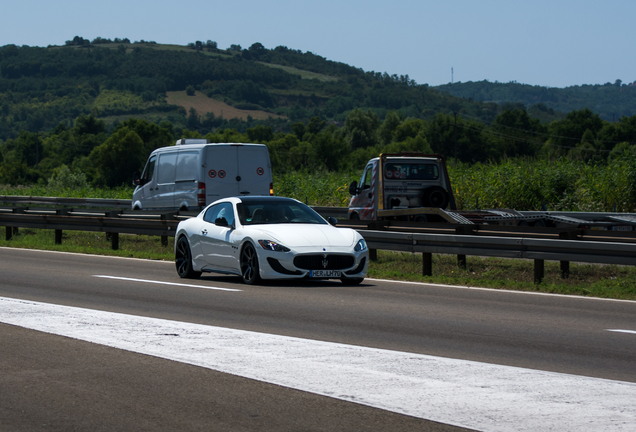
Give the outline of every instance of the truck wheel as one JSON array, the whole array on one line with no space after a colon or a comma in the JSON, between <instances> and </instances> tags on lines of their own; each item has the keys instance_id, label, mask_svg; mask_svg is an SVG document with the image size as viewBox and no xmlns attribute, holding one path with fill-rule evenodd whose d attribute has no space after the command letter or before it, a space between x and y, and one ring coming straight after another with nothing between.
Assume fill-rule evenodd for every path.
<instances>
[{"instance_id":1,"label":"truck wheel","mask_svg":"<svg viewBox=\"0 0 636 432\"><path fill-rule=\"evenodd\" d=\"M443 209L447 207L449 199L448 198L448 193L442 188L438 186L433 186L424 190L424 201L426 206L436 208L441 208Z\"/></svg>"}]
</instances>

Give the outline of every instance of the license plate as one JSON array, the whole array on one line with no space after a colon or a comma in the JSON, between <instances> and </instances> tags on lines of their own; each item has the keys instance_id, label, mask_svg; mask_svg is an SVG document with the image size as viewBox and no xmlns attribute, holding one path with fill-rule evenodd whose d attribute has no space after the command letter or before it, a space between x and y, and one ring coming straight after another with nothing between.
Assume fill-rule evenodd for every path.
<instances>
[{"instance_id":1,"label":"license plate","mask_svg":"<svg viewBox=\"0 0 636 432\"><path fill-rule=\"evenodd\" d=\"M612 230L617 231L632 231L632 226L614 226L613 225Z\"/></svg>"},{"instance_id":2,"label":"license plate","mask_svg":"<svg viewBox=\"0 0 636 432\"><path fill-rule=\"evenodd\" d=\"M337 270L314 270L310 271L310 277L317 278L334 278L341 277L341 271Z\"/></svg>"}]
</instances>

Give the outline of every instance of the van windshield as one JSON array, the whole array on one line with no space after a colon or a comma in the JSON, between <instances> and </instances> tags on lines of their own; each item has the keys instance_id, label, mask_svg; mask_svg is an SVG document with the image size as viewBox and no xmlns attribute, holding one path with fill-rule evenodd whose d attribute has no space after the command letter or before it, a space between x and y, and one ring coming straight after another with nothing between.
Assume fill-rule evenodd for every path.
<instances>
[{"instance_id":1,"label":"van windshield","mask_svg":"<svg viewBox=\"0 0 636 432\"><path fill-rule=\"evenodd\" d=\"M300 223L305 224L327 224L327 222L316 212L308 206L299 202L291 200L253 200L237 204L237 209L241 225L272 224Z\"/></svg>"}]
</instances>

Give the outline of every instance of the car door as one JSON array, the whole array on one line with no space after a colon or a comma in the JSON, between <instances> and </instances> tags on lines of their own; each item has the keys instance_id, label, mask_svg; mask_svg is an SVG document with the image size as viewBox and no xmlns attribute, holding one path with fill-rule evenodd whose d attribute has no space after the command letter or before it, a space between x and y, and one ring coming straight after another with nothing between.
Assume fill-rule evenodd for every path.
<instances>
[{"instance_id":1,"label":"car door","mask_svg":"<svg viewBox=\"0 0 636 432\"><path fill-rule=\"evenodd\" d=\"M230 271L236 271L238 250L233 244L232 240L235 223L235 214L232 202L224 202L209 208L204 215L204 223L201 230L201 245L205 261L209 264L209 268Z\"/></svg>"}]
</instances>

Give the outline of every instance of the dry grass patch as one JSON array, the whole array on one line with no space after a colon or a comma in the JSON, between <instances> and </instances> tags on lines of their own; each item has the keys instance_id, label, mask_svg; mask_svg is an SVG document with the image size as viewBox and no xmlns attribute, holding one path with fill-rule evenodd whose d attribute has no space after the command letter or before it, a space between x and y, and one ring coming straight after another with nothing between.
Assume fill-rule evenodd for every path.
<instances>
[{"instance_id":1,"label":"dry grass patch","mask_svg":"<svg viewBox=\"0 0 636 432\"><path fill-rule=\"evenodd\" d=\"M198 115L202 116L210 112L214 113L215 117L221 117L225 119L238 118L246 121L250 115L253 119L261 120L265 120L270 117L279 118L282 116L260 110L246 110L238 109L221 101L208 97L204 94L197 91L194 96L188 96L185 91L167 92L166 101L168 104L182 106L188 113L192 107L195 109Z\"/></svg>"}]
</instances>

